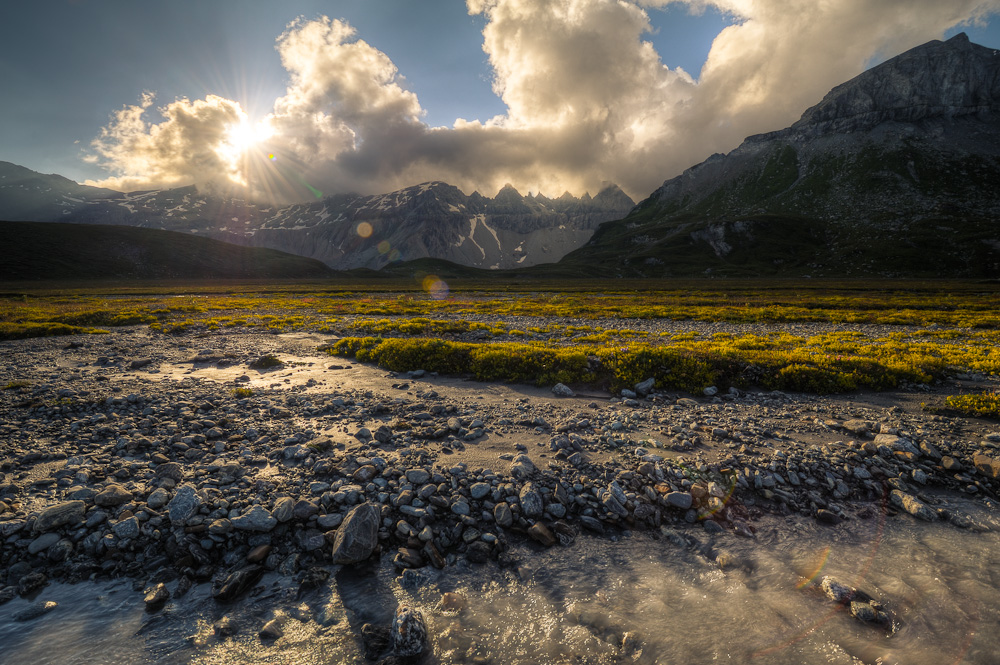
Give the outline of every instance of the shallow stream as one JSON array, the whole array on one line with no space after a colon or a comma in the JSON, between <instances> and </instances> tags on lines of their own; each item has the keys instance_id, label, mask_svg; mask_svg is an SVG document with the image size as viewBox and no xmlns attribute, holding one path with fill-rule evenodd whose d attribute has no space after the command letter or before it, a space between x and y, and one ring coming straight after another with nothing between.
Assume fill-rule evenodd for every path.
<instances>
[{"instance_id":1,"label":"shallow stream","mask_svg":"<svg viewBox=\"0 0 1000 665\"><path fill-rule=\"evenodd\" d=\"M927 524L902 516L853 520L831 528L798 518L765 518L753 540L727 535L711 538L700 530L628 535L616 541L581 537L572 546L541 551L525 546L516 551L522 566L507 570L484 566L419 571L410 590L402 588L387 554L379 564L336 570L323 587L303 593L275 574L249 595L226 607L213 601L207 583L150 614L128 581L48 586L32 600L18 598L0 607L0 663L42 665L89 663L365 663L359 630L364 623L388 625L398 603L420 608L430 627L432 650L428 663L762 663L941 665L963 663L991 665L1000 661L1000 507L944 496L940 505L968 517L983 530L960 530L946 523ZM860 623L818 590L818 580L827 575L859 588L883 602L894 618L895 630ZM256 632L274 616L285 616L282 638L262 642ZM33 603L55 601L59 606L38 618L20 622L14 618ZM216 638L211 625L225 614L232 618L239 630L232 637ZM458 592L467 599L464 610L441 609L444 591Z\"/></svg>"}]
</instances>

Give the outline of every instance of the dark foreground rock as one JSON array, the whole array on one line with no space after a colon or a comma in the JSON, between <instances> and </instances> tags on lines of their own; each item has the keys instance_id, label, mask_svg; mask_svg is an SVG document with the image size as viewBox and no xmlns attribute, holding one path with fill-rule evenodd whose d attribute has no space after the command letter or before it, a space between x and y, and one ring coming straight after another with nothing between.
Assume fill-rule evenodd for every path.
<instances>
[{"instance_id":1,"label":"dark foreground rock","mask_svg":"<svg viewBox=\"0 0 1000 665\"><path fill-rule=\"evenodd\" d=\"M378 531L380 524L380 511L375 505L366 503L355 507L350 510L338 530L333 544L332 557L333 563L342 564L349 564L364 561L372 554L378 543Z\"/></svg>"},{"instance_id":2,"label":"dark foreground rock","mask_svg":"<svg viewBox=\"0 0 1000 665\"><path fill-rule=\"evenodd\" d=\"M395 655L403 657L419 656L428 646L428 636L427 627L422 613L418 610L402 605L397 611L393 620L391 631L392 647Z\"/></svg>"},{"instance_id":3,"label":"dark foreground rock","mask_svg":"<svg viewBox=\"0 0 1000 665\"><path fill-rule=\"evenodd\" d=\"M227 575L215 585L213 585L212 594L217 601L225 603L234 601L254 586L261 579L265 569L259 565L248 565Z\"/></svg>"}]
</instances>

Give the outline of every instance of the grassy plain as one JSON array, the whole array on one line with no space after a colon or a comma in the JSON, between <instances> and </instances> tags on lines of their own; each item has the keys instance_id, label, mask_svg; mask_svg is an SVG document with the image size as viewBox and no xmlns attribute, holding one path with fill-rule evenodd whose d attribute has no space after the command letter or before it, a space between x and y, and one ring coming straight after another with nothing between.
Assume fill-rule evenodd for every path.
<instances>
[{"instance_id":1,"label":"grassy plain","mask_svg":"<svg viewBox=\"0 0 1000 665\"><path fill-rule=\"evenodd\" d=\"M320 332L341 337L327 352L397 370L422 369L498 381L592 385L618 389L653 376L659 386L699 392L708 385L764 388L824 393L864 389L885 390L911 383L927 383L953 372L1000 374L1000 284L983 282L672 281L668 282L460 282L423 290L436 280L419 274L411 279L365 281L359 284L313 283L165 284L11 287L0 293L0 339L102 332L121 326L145 325L166 335L212 334L243 329ZM684 331L657 323L675 321L750 324L750 328L734 332ZM960 399L949 406L962 409Z\"/></svg>"}]
</instances>

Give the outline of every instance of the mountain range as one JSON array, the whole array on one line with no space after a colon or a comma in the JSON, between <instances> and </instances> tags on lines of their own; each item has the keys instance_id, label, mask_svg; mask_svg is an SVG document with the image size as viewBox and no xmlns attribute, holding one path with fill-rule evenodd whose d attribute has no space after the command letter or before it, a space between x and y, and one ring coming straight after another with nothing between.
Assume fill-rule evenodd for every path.
<instances>
[{"instance_id":1,"label":"mountain range","mask_svg":"<svg viewBox=\"0 0 1000 665\"><path fill-rule=\"evenodd\" d=\"M540 194L524 196L508 184L492 199L475 192L471 196L444 182L430 182L382 195L337 194L314 202L277 207L203 193L193 186L174 189L125 193L80 185L58 175L44 175L10 163L0 162L0 219L31 221L122 225L185 232L237 244L271 248L316 259L335 269L380 268L397 261L431 257L488 269L523 267L554 261L586 242L600 223L622 217L636 205L618 186L608 185L595 196L575 197L567 193L553 200Z\"/></svg>"}]
</instances>

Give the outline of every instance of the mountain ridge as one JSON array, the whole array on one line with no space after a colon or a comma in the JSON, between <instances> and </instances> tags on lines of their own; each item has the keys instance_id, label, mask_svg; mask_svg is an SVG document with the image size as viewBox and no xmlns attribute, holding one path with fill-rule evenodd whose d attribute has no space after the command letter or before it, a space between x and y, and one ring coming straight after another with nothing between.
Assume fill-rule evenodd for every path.
<instances>
[{"instance_id":1,"label":"mountain ridge","mask_svg":"<svg viewBox=\"0 0 1000 665\"><path fill-rule=\"evenodd\" d=\"M337 194L315 201L278 207L203 193L194 187L121 193L80 185L56 175L46 176L12 164L0 163L0 219L122 225L188 232L242 245L266 247L317 259L336 269L379 268L402 259L435 258L481 268L513 268L554 261L585 242L599 223L624 216L635 204L617 185L604 186L595 198L564 196L553 200L540 195L525 197L508 184L492 200L477 192L468 196L448 182L432 181L380 195ZM10 181L4 186L4 173Z\"/></svg>"},{"instance_id":2,"label":"mountain ridge","mask_svg":"<svg viewBox=\"0 0 1000 665\"><path fill-rule=\"evenodd\" d=\"M661 276L686 274L785 275L883 275L996 276L1000 269L1000 55L959 35L945 42L933 41L899 55L834 88L787 129L751 136L727 155L717 154L666 181L622 220L602 224L586 246L567 255L562 261L613 275Z\"/></svg>"},{"instance_id":3,"label":"mountain ridge","mask_svg":"<svg viewBox=\"0 0 1000 665\"><path fill-rule=\"evenodd\" d=\"M859 131L889 121L912 123L930 117L956 117L1000 110L1000 51L972 43L963 31L946 41L934 40L909 50L835 87L817 104L805 111L799 120L776 134L809 132L820 133ZM758 139L752 135L747 141Z\"/></svg>"}]
</instances>

